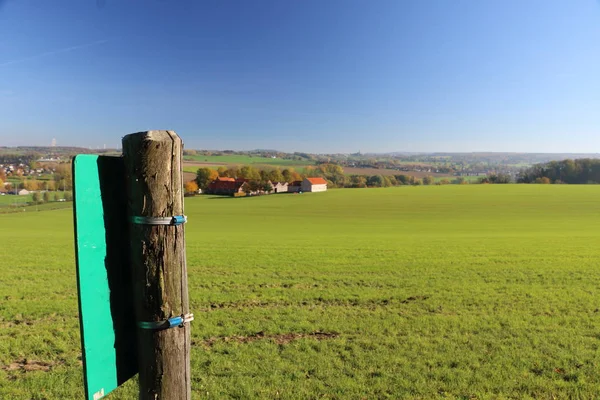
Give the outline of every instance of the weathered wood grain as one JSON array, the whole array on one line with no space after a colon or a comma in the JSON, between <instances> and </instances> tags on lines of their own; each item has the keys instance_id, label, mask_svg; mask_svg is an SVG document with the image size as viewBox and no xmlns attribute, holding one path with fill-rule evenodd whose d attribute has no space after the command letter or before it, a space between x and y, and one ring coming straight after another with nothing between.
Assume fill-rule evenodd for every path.
<instances>
[{"instance_id":1,"label":"weathered wood grain","mask_svg":"<svg viewBox=\"0 0 600 400\"><path fill-rule=\"evenodd\" d=\"M175 226L161 225L132 225L130 233L134 299L137 321L161 321L190 312L189 306L185 252L184 225ZM123 152L125 164L129 216L168 217L183 214L182 154L183 146L181 140L174 131L148 131L128 135L123 138ZM190 353L190 323L184 326L158 331L138 329L140 399L165 400L191 400Z\"/></svg>"}]
</instances>

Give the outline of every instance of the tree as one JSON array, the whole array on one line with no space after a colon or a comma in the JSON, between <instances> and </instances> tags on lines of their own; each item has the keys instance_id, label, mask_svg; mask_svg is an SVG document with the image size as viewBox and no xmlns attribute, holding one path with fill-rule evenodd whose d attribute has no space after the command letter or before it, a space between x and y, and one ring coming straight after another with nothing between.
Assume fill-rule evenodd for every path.
<instances>
[{"instance_id":1,"label":"tree","mask_svg":"<svg viewBox=\"0 0 600 400\"><path fill-rule=\"evenodd\" d=\"M268 179L273 182L279 182L284 181L284 177L282 173L279 168L276 168L268 172Z\"/></svg>"},{"instance_id":2,"label":"tree","mask_svg":"<svg viewBox=\"0 0 600 400\"><path fill-rule=\"evenodd\" d=\"M65 200L67 201L71 201L73 200L73 196L71 192L65 192L64 195Z\"/></svg>"},{"instance_id":3,"label":"tree","mask_svg":"<svg viewBox=\"0 0 600 400\"><path fill-rule=\"evenodd\" d=\"M29 191L33 191L40 190L40 185L38 181L33 179L29 179L24 181L24 189L25 189Z\"/></svg>"},{"instance_id":4,"label":"tree","mask_svg":"<svg viewBox=\"0 0 600 400\"><path fill-rule=\"evenodd\" d=\"M283 177L285 182L291 182L295 181L302 180L302 175L297 172L292 168L288 168L290 169L284 169L282 172Z\"/></svg>"},{"instance_id":5,"label":"tree","mask_svg":"<svg viewBox=\"0 0 600 400\"><path fill-rule=\"evenodd\" d=\"M262 189L267 193L269 193L273 191L273 187L272 187L271 183L267 182L265 184L264 182Z\"/></svg>"},{"instance_id":6,"label":"tree","mask_svg":"<svg viewBox=\"0 0 600 400\"><path fill-rule=\"evenodd\" d=\"M370 176L367 180L367 185L370 187L382 187L384 184L384 178L380 175L372 175L374 176Z\"/></svg>"},{"instance_id":7,"label":"tree","mask_svg":"<svg viewBox=\"0 0 600 400\"><path fill-rule=\"evenodd\" d=\"M194 194L198 192L199 187L196 181L188 181L190 182L186 182L184 186L185 192L186 193L191 194L193 193Z\"/></svg>"},{"instance_id":8,"label":"tree","mask_svg":"<svg viewBox=\"0 0 600 400\"><path fill-rule=\"evenodd\" d=\"M450 184L450 180L446 178L444 178L439 181L439 183L442 185L446 185Z\"/></svg>"},{"instance_id":9,"label":"tree","mask_svg":"<svg viewBox=\"0 0 600 400\"><path fill-rule=\"evenodd\" d=\"M423 178L423 184L426 185L430 185L434 183L435 181L434 177L428 175Z\"/></svg>"},{"instance_id":10,"label":"tree","mask_svg":"<svg viewBox=\"0 0 600 400\"><path fill-rule=\"evenodd\" d=\"M240 173L240 169L236 166L232 166L227 169L224 176L227 177L236 178L241 177Z\"/></svg>"},{"instance_id":11,"label":"tree","mask_svg":"<svg viewBox=\"0 0 600 400\"><path fill-rule=\"evenodd\" d=\"M535 183L540 184L550 184L551 182L549 178L547 177L539 177L541 178L536 178Z\"/></svg>"},{"instance_id":12,"label":"tree","mask_svg":"<svg viewBox=\"0 0 600 400\"><path fill-rule=\"evenodd\" d=\"M32 196L32 199L34 204L38 204L42 203L42 197L40 193L38 192L34 192Z\"/></svg>"},{"instance_id":13,"label":"tree","mask_svg":"<svg viewBox=\"0 0 600 400\"><path fill-rule=\"evenodd\" d=\"M49 202L50 200L50 193L48 191L44 191L46 192L43 192L43 201L45 202Z\"/></svg>"},{"instance_id":14,"label":"tree","mask_svg":"<svg viewBox=\"0 0 600 400\"><path fill-rule=\"evenodd\" d=\"M366 177L363 175L354 175L350 177L349 181L346 185L346 187L357 188L363 188L367 187L366 181Z\"/></svg>"},{"instance_id":15,"label":"tree","mask_svg":"<svg viewBox=\"0 0 600 400\"><path fill-rule=\"evenodd\" d=\"M46 185L46 190L52 191L56 190L56 182L52 180L48 180L50 181L46 181L45 187Z\"/></svg>"},{"instance_id":16,"label":"tree","mask_svg":"<svg viewBox=\"0 0 600 400\"><path fill-rule=\"evenodd\" d=\"M412 185L417 186L424 184L422 183L424 182L420 179L417 178L413 179Z\"/></svg>"},{"instance_id":17,"label":"tree","mask_svg":"<svg viewBox=\"0 0 600 400\"><path fill-rule=\"evenodd\" d=\"M397 179L398 184L405 185L410 183L410 179L411 177L407 175L402 174L400 175L395 175L396 181Z\"/></svg>"},{"instance_id":18,"label":"tree","mask_svg":"<svg viewBox=\"0 0 600 400\"><path fill-rule=\"evenodd\" d=\"M57 165L54 175L54 180L59 183L59 188L63 190L72 190L72 178L71 163L65 163Z\"/></svg>"},{"instance_id":19,"label":"tree","mask_svg":"<svg viewBox=\"0 0 600 400\"><path fill-rule=\"evenodd\" d=\"M226 177L227 168L223 166L221 166L217 168L217 170L218 176L222 177Z\"/></svg>"},{"instance_id":20,"label":"tree","mask_svg":"<svg viewBox=\"0 0 600 400\"><path fill-rule=\"evenodd\" d=\"M343 168L336 164L327 163L319 165L318 170L320 170L322 174L326 175L330 175L343 174Z\"/></svg>"},{"instance_id":21,"label":"tree","mask_svg":"<svg viewBox=\"0 0 600 400\"><path fill-rule=\"evenodd\" d=\"M4 180L0 178L0 189L4 189Z\"/></svg>"},{"instance_id":22,"label":"tree","mask_svg":"<svg viewBox=\"0 0 600 400\"><path fill-rule=\"evenodd\" d=\"M59 192L55 192L54 195L54 201L59 201L61 198Z\"/></svg>"},{"instance_id":23,"label":"tree","mask_svg":"<svg viewBox=\"0 0 600 400\"><path fill-rule=\"evenodd\" d=\"M204 190L208 187L208 185L218 177L218 172L209 168L198 168L196 178L196 183L198 187Z\"/></svg>"},{"instance_id":24,"label":"tree","mask_svg":"<svg viewBox=\"0 0 600 400\"><path fill-rule=\"evenodd\" d=\"M260 172L255 168L251 166L244 166L240 169L240 173L239 177L246 179L253 180L259 180L261 179Z\"/></svg>"}]
</instances>

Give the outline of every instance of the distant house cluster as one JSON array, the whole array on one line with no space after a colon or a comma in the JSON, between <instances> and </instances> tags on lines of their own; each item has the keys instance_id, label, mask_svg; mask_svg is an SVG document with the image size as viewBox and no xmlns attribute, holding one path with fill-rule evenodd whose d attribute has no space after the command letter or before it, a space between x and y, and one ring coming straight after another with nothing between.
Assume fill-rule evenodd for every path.
<instances>
[{"instance_id":1,"label":"distant house cluster","mask_svg":"<svg viewBox=\"0 0 600 400\"><path fill-rule=\"evenodd\" d=\"M240 178L219 177L208 185L205 193L209 194L224 195L242 195L240 194L252 195L273 194L294 192L292 193L311 192L322 192L327 190L327 181L322 178L306 178L301 181L295 181L291 183L285 182L274 182L268 181L262 184L251 180Z\"/></svg>"}]
</instances>

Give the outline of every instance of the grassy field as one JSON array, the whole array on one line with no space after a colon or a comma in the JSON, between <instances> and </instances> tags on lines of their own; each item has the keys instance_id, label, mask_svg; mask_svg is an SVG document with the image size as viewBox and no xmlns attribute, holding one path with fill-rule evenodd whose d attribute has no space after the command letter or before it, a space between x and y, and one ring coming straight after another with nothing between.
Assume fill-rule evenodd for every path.
<instances>
[{"instance_id":1,"label":"grassy field","mask_svg":"<svg viewBox=\"0 0 600 400\"><path fill-rule=\"evenodd\" d=\"M194 398L371 399L377 398L438 399L594 399L600 392L600 269L600 186L538 185L454 185L369 189L345 189L316 194L282 195L239 199L210 197L186 198L186 231L191 309L194 313L192 357ZM71 210L46 212L0 215L0 240L3 244L0 313L0 399L81 399L82 390ZM109 399L135 399L135 381L110 394Z\"/></svg>"},{"instance_id":2,"label":"grassy field","mask_svg":"<svg viewBox=\"0 0 600 400\"><path fill-rule=\"evenodd\" d=\"M307 160L293 160L277 158L260 157L256 156L236 155L212 156L207 156L197 155L195 156L185 156L184 159L187 162L193 162L205 164L222 165L251 165L255 164L277 166L285 167L290 166L303 166L315 164L315 163Z\"/></svg>"}]
</instances>

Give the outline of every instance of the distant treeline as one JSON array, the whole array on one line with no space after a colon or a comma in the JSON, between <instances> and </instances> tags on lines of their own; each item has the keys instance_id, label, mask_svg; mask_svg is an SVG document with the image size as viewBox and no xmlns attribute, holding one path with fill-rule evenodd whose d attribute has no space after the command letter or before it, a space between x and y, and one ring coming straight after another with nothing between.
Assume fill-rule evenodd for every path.
<instances>
[{"instance_id":1,"label":"distant treeline","mask_svg":"<svg viewBox=\"0 0 600 400\"><path fill-rule=\"evenodd\" d=\"M327 180L329 188L355 188L378 187L387 187L405 185L423 185L464 184L469 182L464 177L450 177L437 180L432 176L427 176L420 178L404 174L390 175L345 175L342 167L335 164L319 164L321 165L305 167L300 173L292 168L281 169L277 167L264 167L259 169L249 165L241 166L220 167L216 170L204 167L197 170L196 182L199 188L206 189L211 182L218 177L243 178L262 186L269 181L274 182L290 182L302 180L306 177L322 177Z\"/></svg>"},{"instance_id":2,"label":"distant treeline","mask_svg":"<svg viewBox=\"0 0 600 400\"><path fill-rule=\"evenodd\" d=\"M562 183L569 184L596 184L600 183L600 160L596 159L568 159L561 161L552 161L547 163L535 165L520 172L517 178L517 183L551 183L558 184Z\"/></svg>"}]
</instances>

